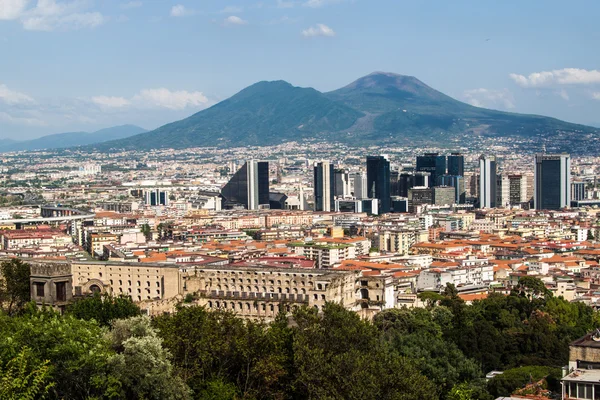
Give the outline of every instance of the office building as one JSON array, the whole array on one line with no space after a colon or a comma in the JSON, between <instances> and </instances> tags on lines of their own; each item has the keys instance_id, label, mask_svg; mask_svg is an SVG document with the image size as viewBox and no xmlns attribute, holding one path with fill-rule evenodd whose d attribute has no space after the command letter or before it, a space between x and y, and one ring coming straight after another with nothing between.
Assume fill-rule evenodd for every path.
<instances>
[{"instance_id":1,"label":"office building","mask_svg":"<svg viewBox=\"0 0 600 400\"><path fill-rule=\"evenodd\" d=\"M504 175L497 175L496 186L496 207L508 207L510 204L510 180L508 176Z\"/></svg>"},{"instance_id":2,"label":"office building","mask_svg":"<svg viewBox=\"0 0 600 400\"><path fill-rule=\"evenodd\" d=\"M386 156L367 156L367 192L368 198L375 198L379 200L379 214L389 213L391 209L390 171L390 163Z\"/></svg>"},{"instance_id":3,"label":"office building","mask_svg":"<svg viewBox=\"0 0 600 400\"><path fill-rule=\"evenodd\" d=\"M350 197L350 179L349 175L347 171L342 169L334 169L334 196L339 197L345 198Z\"/></svg>"},{"instance_id":4,"label":"office building","mask_svg":"<svg viewBox=\"0 0 600 400\"><path fill-rule=\"evenodd\" d=\"M378 199L335 199L335 212L341 212L364 213L376 215L378 214Z\"/></svg>"},{"instance_id":5,"label":"office building","mask_svg":"<svg viewBox=\"0 0 600 400\"><path fill-rule=\"evenodd\" d=\"M269 166L268 162L262 162L254 160L249 160L237 171L225 186L221 189L222 205L222 209L227 209L244 208L250 210L256 210L260 208L268 208L270 203L269 194Z\"/></svg>"},{"instance_id":6,"label":"office building","mask_svg":"<svg viewBox=\"0 0 600 400\"><path fill-rule=\"evenodd\" d=\"M426 153L422 156L417 156L416 171L423 172L429 172L431 176L431 186L435 185L439 176L446 174L446 156L441 156L436 153Z\"/></svg>"},{"instance_id":7,"label":"office building","mask_svg":"<svg viewBox=\"0 0 600 400\"><path fill-rule=\"evenodd\" d=\"M353 196L357 199L364 199L368 198L367 187L367 175L363 172L359 172L352 175L353 189Z\"/></svg>"},{"instance_id":8,"label":"office building","mask_svg":"<svg viewBox=\"0 0 600 400\"><path fill-rule=\"evenodd\" d=\"M169 196L169 191L164 189L155 188L153 189L147 189L143 191L144 204L150 206L168 206L170 201Z\"/></svg>"},{"instance_id":9,"label":"office building","mask_svg":"<svg viewBox=\"0 0 600 400\"><path fill-rule=\"evenodd\" d=\"M496 208L497 184L497 165L495 156L482 155L479 160L480 165L479 184L479 200L480 208Z\"/></svg>"},{"instance_id":10,"label":"office building","mask_svg":"<svg viewBox=\"0 0 600 400\"><path fill-rule=\"evenodd\" d=\"M314 168L314 207L315 211L324 211L329 212L334 211L335 205L334 201L335 197L334 192L334 167L332 163L325 161L315 163Z\"/></svg>"},{"instance_id":11,"label":"office building","mask_svg":"<svg viewBox=\"0 0 600 400\"><path fill-rule=\"evenodd\" d=\"M408 198L409 212L415 212L417 206L428 205L433 204L433 188L419 187L412 187L408 192Z\"/></svg>"},{"instance_id":12,"label":"office building","mask_svg":"<svg viewBox=\"0 0 600 400\"><path fill-rule=\"evenodd\" d=\"M455 204L455 188L451 186L437 186L432 188L433 199L432 203L439 206L450 205Z\"/></svg>"},{"instance_id":13,"label":"office building","mask_svg":"<svg viewBox=\"0 0 600 400\"><path fill-rule=\"evenodd\" d=\"M464 156L459 153L452 153L447 157L448 169L448 175L457 176L464 176Z\"/></svg>"},{"instance_id":14,"label":"office building","mask_svg":"<svg viewBox=\"0 0 600 400\"><path fill-rule=\"evenodd\" d=\"M438 180L439 186L450 186L454 188L454 199L453 204L464 204L466 200L465 181L463 176L443 175Z\"/></svg>"},{"instance_id":15,"label":"office building","mask_svg":"<svg viewBox=\"0 0 600 400\"><path fill-rule=\"evenodd\" d=\"M522 205L529 202L528 191L528 185L527 176L519 174L513 174L508 176L509 182L509 202L511 206L515 206Z\"/></svg>"},{"instance_id":16,"label":"office building","mask_svg":"<svg viewBox=\"0 0 600 400\"><path fill-rule=\"evenodd\" d=\"M535 156L535 176L534 199L534 208L540 210L557 210L569 206L571 198L571 186L570 171L571 163L569 154L539 154Z\"/></svg>"},{"instance_id":17,"label":"office building","mask_svg":"<svg viewBox=\"0 0 600 400\"><path fill-rule=\"evenodd\" d=\"M572 201L576 201L585 200L586 198L586 186L584 182L574 182L572 183L571 184L571 199Z\"/></svg>"},{"instance_id":18,"label":"office building","mask_svg":"<svg viewBox=\"0 0 600 400\"><path fill-rule=\"evenodd\" d=\"M414 187L430 187L434 185L434 183L430 181L430 172L405 172L398 175L398 195L402 197L408 197L408 190Z\"/></svg>"}]
</instances>

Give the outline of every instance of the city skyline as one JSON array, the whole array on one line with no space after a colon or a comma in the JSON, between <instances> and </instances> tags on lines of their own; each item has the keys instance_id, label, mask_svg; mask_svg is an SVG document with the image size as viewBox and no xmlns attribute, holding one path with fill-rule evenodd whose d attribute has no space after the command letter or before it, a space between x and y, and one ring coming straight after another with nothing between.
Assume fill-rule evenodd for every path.
<instances>
[{"instance_id":1,"label":"city skyline","mask_svg":"<svg viewBox=\"0 0 600 400\"><path fill-rule=\"evenodd\" d=\"M298 86L326 91L341 87L359 77L380 70L415 76L432 87L469 104L510 111L547 115L574 122L599 125L596 117L600 98L598 56L588 50L595 43L594 10L600 6L590 1L579 1L580 7L566 9L557 1L483 5L469 0L449 5L438 1L434 6L380 0L375 7L367 1L320 1L207 2L89 1L85 2L5 0L0 15L0 47L5 61L0 68L0 138L24 139L67 131L89 131L130 122L150 129L185 117L226 98L256 81L283 79ZM582 7L590 11L580 16Z\"/></svg>"}]
</instances>

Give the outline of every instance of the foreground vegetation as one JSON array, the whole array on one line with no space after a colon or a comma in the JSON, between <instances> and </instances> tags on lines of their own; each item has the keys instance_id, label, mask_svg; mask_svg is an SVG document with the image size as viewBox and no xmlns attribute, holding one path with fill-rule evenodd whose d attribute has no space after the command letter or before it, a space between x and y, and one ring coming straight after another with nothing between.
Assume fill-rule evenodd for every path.
<instances>
[{"instance_id":1,"label":"foreground vegetation","mask_svg":"<svg viewBox=\"0 0 600 400\"><path fill-rule=\"evenodd\" d=\"M511 393L533 380L542 381L545 388L557 390L560 366L567 363L569 342L598 326L598 315L590 307L551 296L537 279L527 279L509 296L493 294L487 299L466 305L450 285L442 295L427 295L428 307L419 309L394 309L379 313L372 322L362 320L354 313L330 302L319 315L312 309L298 309L289 317L280 314L272 324L243 320L226 311L210 312L201 307L183 304L177 313L151 319L140 314L140 310L128 298L97 295L74 302L63 315L14 298L17 292L7 290L6 279L0 286L0 297L6 311L0 315L0 399L42 398L59 399L413 399L490 399ZM491 370L506 370L503 374L486 383L483 375ZM15 282L19 281L18 268L7 269L2 265Z\"/></svg>"}]
</instances>

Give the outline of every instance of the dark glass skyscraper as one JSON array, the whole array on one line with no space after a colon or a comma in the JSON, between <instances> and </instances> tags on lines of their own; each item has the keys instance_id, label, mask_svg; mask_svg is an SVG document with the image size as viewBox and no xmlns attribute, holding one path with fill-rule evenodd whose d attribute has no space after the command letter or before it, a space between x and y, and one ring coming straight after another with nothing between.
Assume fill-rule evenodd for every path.
<instances>
[{"instance_id":1,"label":"dark glass skyscraper","mask_svg":"<svg viewBox=\"0 0 600 400\"><path fill-rule=\"evenodd\" d=\"M243 207L250 210L255 210L260 208L260 206L269 206L269 166L268 162L259 162L254 160L250 160L245 163L234 175L221 191L221 195L223 199L223 209L229 209L239 207Z\"/></svg>"},{"instance_id":2,"label":"dark glass skyscraper","mask_svg":"<svg viewBox=\"0 0 600 400\"><path fill-rule=\"evenodd\" d=\"M391 210L391 199L390 176L390 164L388 160L385 156L367 156L367 193L369 198L377 198L379 205L379 213L389 213Z\"/></svg>"},{"instance_id":3,"label":"dark glass skyscraper","mask_svg":"<svg viewBox=\"0 0 600 400\"><path fill-rule=\"evenodd\" d=\"M464 156L459 153L453 153L447 158L448 164L448 175L455 176L464 176Z\"/></svg>"},{"instance_id":4,"label":"dark glass skyscraper","mask_svg":"<svg viewBox=\"0 0 600 400\"><path fill-rule=\"evenodd\" d=\"M334 167L332 163L326 161L320 162L314 164L314 197L315 211L335 211L334 172Z\"/></svg>"},{"instance_id":5,"label":"dark glass skyscraper","mask_svg":"<svg viewBox=\"0 0 600 400\"><path fill-rule=\"evenodd\" d=\"M535 158L535 174L534 197L534 208L540 210L557 210L569 206L571 201L570 156L567 154L538 154Z\"/></svg>"},{"instance_id":6,"label":"dark glass skyscraper","mask_svg":"<svg viewBox=\"0 0 600 400\"><path fill-rule=\"evenodd\" d=\"M422 156L417 156L416 171L421 171L428 172L432 175L430 181L432 186L436 185L438 177L446 174L446 156L441 156L436 153L426 153Z\"/></svg>"}]
</instances>

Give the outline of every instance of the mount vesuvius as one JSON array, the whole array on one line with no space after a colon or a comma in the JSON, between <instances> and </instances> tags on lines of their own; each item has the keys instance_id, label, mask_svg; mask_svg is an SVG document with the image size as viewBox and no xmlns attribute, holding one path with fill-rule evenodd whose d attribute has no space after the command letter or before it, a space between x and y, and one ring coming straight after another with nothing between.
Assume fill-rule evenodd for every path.
<instances>
[{"instance_id":1,"label":"mount vesuvius","mask_svg":"<svg viewBox=\"0 0 600 400\"><path fill-rule=\"evenodd\" d=\"M97 150L124 149L140 149L201 147L205 146L234 147L252 145L269 145L305 139L329 141L342 141L350 145L398 143L440 139L463 135L502 137L513 136L546 138L597 134L600 129L571 123L548 117L504 112L476 107L456 100L428 86L414 77L376 71L332 92L322 93L314 89L296 87L284 81L259 82L248 87L231 97L211 107L182 120L170 123L149 132L92 146Z\"/></svg>"}]
</instances>

